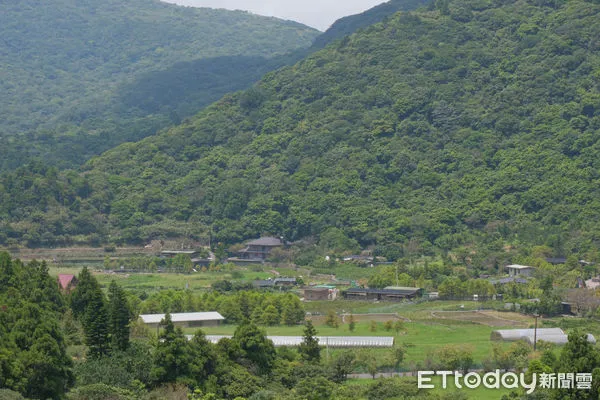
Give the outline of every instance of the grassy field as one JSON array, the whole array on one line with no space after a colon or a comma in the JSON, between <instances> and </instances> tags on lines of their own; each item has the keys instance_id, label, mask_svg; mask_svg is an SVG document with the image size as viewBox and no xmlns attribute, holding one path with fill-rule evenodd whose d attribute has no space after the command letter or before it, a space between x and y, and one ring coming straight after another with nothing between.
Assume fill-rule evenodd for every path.
<instances>
[{"instance_id":1,"label":"grassy field","mask_svg":"<svg viewBox=\"0 0 600 400\"><path fill-rule=\"evenodd\" d=\"M405 323L405 329L397 335L394 331L389 332L384 330L382 323L378 324L378 329L375 333L370 330L370 323L356 323L356 329L351 333L346 325L337 329L322 325L317 327L317 334L323 336L394 336L396 344L403 344L408 346L404 364L423 362L429 353L445 345L468 345L473 351L474 364L480 365L483 360L490 356L493 342L490 341L490 333L494 328L473 324L461 324L457 325L416 322ZM274 336L302 336L302 326L278 326L276 327L266 327L267 334ZM202 329L206 334L227 335L232 335L235 330L236 326L232 325L224 325L219 327L208 327ZM382 355L387 353L390 349L373 349ZM192 334L197 330L191 328L183 330L188 334ZM332 355L338 351L332 349Z\"/></svg>"},{"instance_id":2,"label":"grassy field","mask_svg":"<svg viewBox=\"0 0 600 400\"><path fill-rule=\"evenodd\" d=\"M107 288L111 281L115 280L123 289L130 290L152 292L161 290L174 289L182 290L188 288L193 291L204 290L208 288L216 281L225 279L233 281L250 281L256 279L265 279L273 275L267 272L257 272L240 269L241 277L233 280L231 272L201 272L189 274L161 273L134 273L130 274L108 273L94 271L92 266L90 268L102 287ZM78 274L82 267L50 267L49 274L55 276L62 274Z\"/></svg>"},{"instance_id":3,"label":"grassy field","mask_svg":"<svg viewBox=\"0 0 600 400\"><path fill-rule=\"evenodd\" d=\"M437 305L439 307L444 302L427 302L428 308L421 304L409 306L404 306L405 312L415 318L422 314L423 318L413 319L403 322L403 328L397 334L394 330L386 331L383 322L376 322L376 331L372 331L371 322L368 315L356 315L357 322L354 331L350 331L348 323L341 324L338 328L333 328L323 324L322 320L316 320L315 325L318 335L325 336L394 336L396 344L404 344L408 348L404 364L423 362L429 353L445 345L466 345L472 350L475 364L480 365L483 360L490 356L493 344L490 340L490 333L499 326L491 326L478 323L472 323L462 320L440 319L431 318L431 309ZM267 334L274 336L302 336L303 326L283 326L265 327ZM207 334L232 335L235 330L236 325L222 325L217 327L207 327L202 330ZM375 349L374 351L384 354L390 349ZM190 328L183 330L188 334L193 334L195 329ZM510 313L504 317L513 317L517 319L518 314L514 316ZM389 319L397 320L392 314ZM504 346L509 346L505 342Z\"/></svg>"}]
</instances>

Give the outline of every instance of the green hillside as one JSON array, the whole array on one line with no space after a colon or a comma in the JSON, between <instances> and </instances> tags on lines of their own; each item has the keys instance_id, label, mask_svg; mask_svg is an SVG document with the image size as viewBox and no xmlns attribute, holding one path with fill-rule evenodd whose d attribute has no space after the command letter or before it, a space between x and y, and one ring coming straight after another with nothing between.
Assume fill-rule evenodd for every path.
<instances>
[{"instance_id":1,"label":"green hillside","mask_svg":"<svg viewBox=\"0 0 600 400\"><path fill-rule=\"evenodd\" d=\"M432 2L428 0L392 0L383 3L361 13L341 18L335 22L329 29L315 39L311 50L321 49L330 43L356 32L361 29L377 23L399 11L412 11Z\"/></svg>"},{"instance_id":2,"label":"green hillside","mask_svg":"<svg viewBox=\"0 0 600 400\"><path fill-rule=\"evenodd\" d=\"M280 65L281 61L272 64L271 57L310 46L318 31L297 23L253 15L244 12L181 7L152 0L106 0L92 1L57 0L45 1L26 0L15 2L0 2L0 146L5 150L0 168L14 168L32 157L60 166L77 166L90 157L125 141L138 140L193 114L230 91L244 89L267 71ZM184 81L187 87L202 87L198 94L175 98L168 97L170 92L180 92ZM151 78L161 78L163 86L158 92L152 85ZM143 101L137 100L143 93Z\"/></svg>"},{"instance_id":3,"label":"green hillside","mask_svg":"<svg viewBox=\"0 0 600 400\"><path fill-rule=\"evenodd\" d=\"M550 245L557 254L581 253L597 245L600 210L598 144L600 121L600 42L599 5L575 0L550 4L525 1L440 3L429 11L398 14L308 57L297 65L268 74L253 89L225 97L201 113L169 131L133 144L124 144L89 162L82 174L59 174L53 169L21 169L2 180L5 195L0 204L6 243L21 240L36 245L91 238L95 241L138 241L171 236L208 237L231 243L263 233L280 234L291 240L312 237L375 247L380 254L393 255L431 253L440 250L459 250L470 257L501 252L508 246Z\"/></svg>"}]
</instances>

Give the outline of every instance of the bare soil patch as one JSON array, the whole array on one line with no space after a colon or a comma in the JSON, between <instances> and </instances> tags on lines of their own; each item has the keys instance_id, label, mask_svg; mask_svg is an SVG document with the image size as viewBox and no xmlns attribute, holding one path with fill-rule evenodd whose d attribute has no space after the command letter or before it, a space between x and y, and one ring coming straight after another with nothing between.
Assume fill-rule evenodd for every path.
<instances>
[{"instance_id":1,"label":"bare soil patch","mask_svg":"<svg viewBox=\"0 0 600 400\"><path fill-rule=\"evenodd\" d=\"M507 312L502 312L487 310L479 311L432 311L431 314L434 319L445 319L470 322L484 325L494 327L508 326L525 328L529 326L532 319L517 313Z\"/></svg>"}]
</instances>

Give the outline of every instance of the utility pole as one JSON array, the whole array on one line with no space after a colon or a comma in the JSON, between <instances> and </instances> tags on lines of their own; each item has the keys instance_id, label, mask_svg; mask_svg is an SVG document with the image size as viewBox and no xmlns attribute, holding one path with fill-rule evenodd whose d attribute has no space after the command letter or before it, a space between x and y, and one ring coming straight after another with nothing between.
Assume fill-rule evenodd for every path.
<instances>
[{"instance_id":1,"label":"utility pole","mask_svg":"<svg viewBox=\"0 0 600 400\"><path fill-rule=\"evenodd\" d=\"M537 323L539 315L540 314L535 313L534 316L535 320L534 335L534 342L533 347L534 345L534 351L536 351L537 345Z\"/></svg>"}]
</instances>

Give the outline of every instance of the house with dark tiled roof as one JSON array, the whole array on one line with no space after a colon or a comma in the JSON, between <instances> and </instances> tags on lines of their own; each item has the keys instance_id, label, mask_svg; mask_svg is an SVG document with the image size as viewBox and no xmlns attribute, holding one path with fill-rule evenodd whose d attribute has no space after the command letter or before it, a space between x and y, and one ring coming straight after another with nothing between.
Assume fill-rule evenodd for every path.
<instances>
[{"instance_id":1,"label":"house with dark tiled roof","mask_svg":"<svg viewBox=\"0 0 600 400\"><path fill-rule=\"evenodd\" d=\"M252 260L265 260L269 255L273 249L284 246L284 241L279 238L271 237L261 237L261 238L248 242L246 246L243 250L239 251L239 255L241 259Z\"/></svg>"},{"instance_id":2,"label":"house with dark tiled roof","mask_svg":"<svg viewBox=\"0 0 600 400\"><path fill-rule=\"evenodd\" d=\"M345 299L365 300L388 301L399 301L405 299L410 299L420 297L423 295L423 289L414 287L388 287L383 289L365 288L351 288L344 291L342 293Z\"/></svg>"},{"instance_id":3,"label":"house with dark tiled roof","mask_svg":"<svg viewBox=\"0 0 600 400\"><path fill-rule=\"evenodd\" d=\"M270 278L266 280L257 280L253 281L253 286L260 289L287 286L295 286L297 283L297 279L293 277L284 277L280 278L276 278L272 279Z\"/></svg>"}]
</instances>

